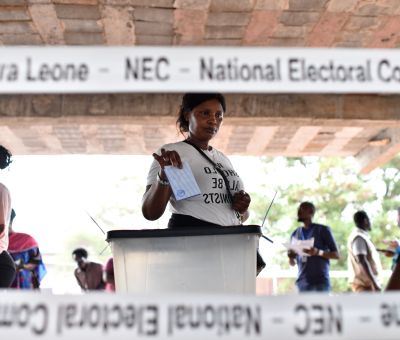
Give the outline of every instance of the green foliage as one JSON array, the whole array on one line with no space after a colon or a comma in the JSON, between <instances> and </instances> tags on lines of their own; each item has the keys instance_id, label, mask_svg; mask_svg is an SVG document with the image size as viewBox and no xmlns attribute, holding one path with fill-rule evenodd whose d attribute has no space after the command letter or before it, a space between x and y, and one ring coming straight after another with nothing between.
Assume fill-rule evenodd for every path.
<instances>
[{"instance_id":1,"label":"green foliage","mask_svg":"<svg viewBox=\"0 0 400 340\"><path fill-rule=\"evenodd\" d=\"M335 292L351 292L351 288L350 286L347 278L331 278L331 290Z\"/></svg>"},{"instance_id":2,"label":"green foliage","mask_svg":"<svg viewBox=\"0 0 400 340\"><path fill-rule=\"evenodd\" d=\"M354 225L352 217L357 210L365 210L370 217L372 224L371 238L378 247L384 246L382 241L386 239L393 239L399 231L396 225L395 216L395 211L400 205L400 158L396 158L383 167L363 176L359 174L357 166L352 158L326 158L320 159L310 157L306 158L279 158L263 160L265 172L271 183L261 188L260 192L269 192L272 199L274 190L278 190L278 195L268 216L268 228L263 229L265 233L280 241L287 241L291 233L299 224L297 220L297 208L300 203L307 200L313 202L317 209L314 221L331 226L342 258L338 261L331 261L331 268L338 270L347 270L347 238ZM257 192L252 192L252 223L261 224L269 200L262 196ZM274 258L267 260L272 265L277 265L283 268L288 268L286 255L283 250ZM348 291L349 287L346 279L339 278L332 281L333 291ZM390 268L390 258L381 257L384 268Z\"/></svg>"},{"instance_id":3,"label":"green foliage","mask_svg":"<svg viewBox=\"0 0 400 340\"><path fill-rule=\"evenodd\" d=\"M278 280L278 287L277 294L281 294L294 293L296 292L295 283L295 279L293 278L282 278Z\"/></svg>"}]
</instances>

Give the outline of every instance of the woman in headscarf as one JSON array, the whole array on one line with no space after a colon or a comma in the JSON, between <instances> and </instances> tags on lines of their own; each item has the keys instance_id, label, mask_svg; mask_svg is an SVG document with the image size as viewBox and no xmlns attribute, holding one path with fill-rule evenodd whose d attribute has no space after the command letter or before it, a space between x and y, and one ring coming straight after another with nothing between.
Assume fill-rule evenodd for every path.
<instances>
[{"instance_id":1,"label":"woman in headscarf","mask_svg":"<svg viewBox=\"0 0 400 340\"><path fill-rule=\"evenodd\" d=\"M25 233L15 232L12 228L13 221L16 215L14 209L12 209L9 230L9 244L8 251L14 260L17 270L15 278L10 288L25 289L38 289L41 281L47 272L40 252L38 244L34 238L30 235Z\"/></svg>"}]
</instances>

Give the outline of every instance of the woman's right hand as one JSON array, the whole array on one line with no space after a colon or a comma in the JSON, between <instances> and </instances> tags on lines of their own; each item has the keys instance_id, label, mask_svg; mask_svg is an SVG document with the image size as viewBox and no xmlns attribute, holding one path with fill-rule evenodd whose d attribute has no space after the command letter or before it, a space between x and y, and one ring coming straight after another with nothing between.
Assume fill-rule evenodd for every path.
<instances>
[{"instance_id":1,"label":"woman's right hand","mask_svg":"<svg viewBox=\"0 0 400 340\"><path fill-rule=\"evenodd\" d=\"M142 212L144 217L149 220L155 220L161 217L163 214L170 198L172 191L170 185L166 184L161 184L161 182L155 182L154 185L148 185L142 201ZM153 153L153 157L159 164L161 169L158 174L159 178L163 181L168 181L164 170L165 166L174 166L178 168L182 168L182 162L180 156L177 151L161 149L161 154Z\"/></svg>"},{"instance_id":2,"label":"woman's right hand","mask_svg":"<svg viewBox=\"0 0 400 340\"><path fill-rule=\"evenodd\" d=\"M164 169L165 166L173 166L178 168L182 168L182 162L180 156L178 152L174 150L169 150L161 149L161 156L156 153L152 154L154 158L160 165L161 169Z\"/></svg>"}]
</instances>

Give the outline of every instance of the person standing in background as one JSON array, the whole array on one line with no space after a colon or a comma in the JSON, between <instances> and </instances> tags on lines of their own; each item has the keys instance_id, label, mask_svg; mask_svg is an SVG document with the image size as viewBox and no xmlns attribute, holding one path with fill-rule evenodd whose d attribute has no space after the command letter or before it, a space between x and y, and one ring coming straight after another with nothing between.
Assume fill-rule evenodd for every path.
<instances>
[{"instance_id":1,"label":"person standing in background","mask_svg":"<svg viewBox=\"0 0 400 340\"><path fill-rule=\"evenodd\" d=\"M106 282L105 289L107 292L115 292L115 279L114 274L113 257L109 258L105 265L103 273L103 280Z\"/></svg>"},{"instance_id":2,"label":"person standing in background","mask_svg":"<svg viewBox=\"0 0 400 340\"><path fill-rule=\"evenodd\" d=\"M23 289L39 289L41 281L47 272L40 252L38 244L34 238L30 235L25 233L15 232L13 229L13 222L16 215L14 209L12 209L9 228L9 242L8 251L12 257L16 265L17 272L14 280L10 288Z\"/></svg>"},{"instance_id":3,"label":"person standing in background","mask_svg":"<svg viewBox=\"0 0 400 340\"><path fill-rule=\"evenodd\" d=\"M8 232L11 214L11 199L10 192L4 184L0 183L0 288L9 288L14 279L16 271L14 261L8 252L9 234ZM11 161L12 154L4 146L0 145L0 169L2 170L8 167L12 160Z\"/></svg>"},{"instance_id":4,"label":"person standing in background","mask_svg":"<svg viewBox=\"0 0 400 340\"><path fill-rule=\"evenodd\" d=\"M389 245L390 249L384 253L388 257L393 257L392 264L392 274L388 281L386 288L387 291L396 290L400 290L400 243L398 239L392 239L384 242ZM400 206L397 209L397 225L400 229Z\"/></svg>"},{"instance_id":5,"label":"person standing in background","mask_svg":"<svg viewBox=\"0 0 400 340\"><path fill-rule=\"evenodd\" d=\"M105 283L103 280L103 266L99 263L93 262L88 260L88 252L83 248L77 248L72 252L72 256L78 267L74 271L74 275L79 285L84 291L93 290L105 290Z\"/></svg>"},{"instance_id":6,"label":"person standing in background","mask_svg":"<svg viewBox=\"0 0 400 340\"><path fill-rule=\"evenodd\" d=\"M347 245L348 253L348 266L350 273L350 279L351 287L353 292L372 291L381 291L380 274L382 271L382 267L379 255L375 247L370 238L369 233L371 229L371 224L368 216L365 211L357 211L354 215L353 219L356 226L349 236Z\"/></svg>"},{"instance_id":7,"label":"person standing in background","mask_svg":"<svg viewBox=\"0 0 400 340\"><path fill-rule=\"evenodd\" d=\"M400 261L398 256L397 259L393 266L392 267L392 273L389 279L385 290L388 291L394 291L392 290L399 291L400 289Z\"/></svg>"},{"instance_id":8,"label":"person standing in background","mask_svg":"<svg viewBox=\"0 0 400 340\"><path fill-rule=\"evenodd\" d=\"M393 239L391 240L384 240L384 244L385 242L389 247L388 251L384 252L385 256L394 258L392 260L392 269L393 271L396 265L399 261L400 253L400 243L398 239ZM400 229L400 207L398 208L397 209L397 225Z\"/></svg>"},{"instance_id":9,"label":"person standing in background","mask_svg":"<svg viewBox=\"0 0 400 340\"><path fill-rule=\"evenodd\" d=\"M339 259L339 255L335 240L329 227L319 224L313 223L313 219L315 212L315 206L310 202L302 202L298 209L298 222L302 222L304 225L297 228L291 235L291 243L295 239L299 241L311 240L313 245L307 249L303 249L305 255L301 256L292 250L288 251L289 262L292 267L297 263L298 269L298 274L296 284L299 292L318 291L325 292L329 292L331 287L330 282L329 270L330 266L330 259Z\"/></svg>"}]
</instances>

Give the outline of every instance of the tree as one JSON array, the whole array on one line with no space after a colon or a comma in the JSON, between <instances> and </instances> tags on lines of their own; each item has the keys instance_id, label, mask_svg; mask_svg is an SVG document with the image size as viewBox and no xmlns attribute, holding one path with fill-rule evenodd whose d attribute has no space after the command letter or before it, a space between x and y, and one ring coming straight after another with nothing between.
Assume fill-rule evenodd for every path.
<instances>
[{"instance_id":1,"label":"tree","mask_svg":"<svg viewBox=\"0 0 400 340\"><path fill-rule=\"evenodd\" d=\"M258 191L271 193L276 189L279 193L268 216L268 230L265 226L263 232L274 238L277 243L287 241L291 233L298 225L296 212L299 203L306 200L314 203L317 209L315 220L319 222L330 226L337 242L342 258L338 261L332 261L332 269L347 270L347 238L354 225L352 217L357 210L365 210L371 218L373 225L371 237L376 244L381 245L381 240L393 238L394 225L392 212L399 206L400 182L400 161L398 157L380 169L377 169L368 175L360 175L354 159L350 158L322 158L309 157L305 158L264 158L263 162L266 175L269 179L269 185L265 185ZM257 192L251 192L252 202L251 208L253 212L250 223L256 223L264 218L266 204L265 199ZM283 268L288 268L287 258L283 249L278 257L267 261ZM386 269L390 264L390 260L382 258ZM338 289L346 290L344 282Z\"/></svg>"}]
</instances>

